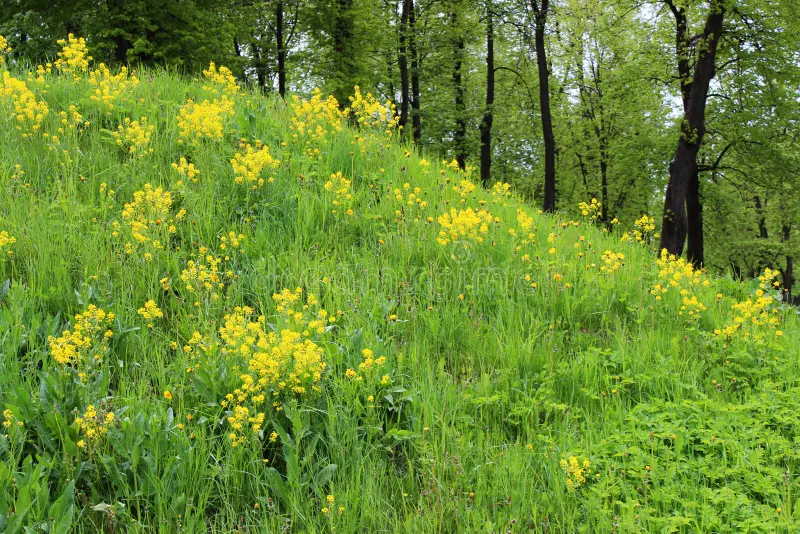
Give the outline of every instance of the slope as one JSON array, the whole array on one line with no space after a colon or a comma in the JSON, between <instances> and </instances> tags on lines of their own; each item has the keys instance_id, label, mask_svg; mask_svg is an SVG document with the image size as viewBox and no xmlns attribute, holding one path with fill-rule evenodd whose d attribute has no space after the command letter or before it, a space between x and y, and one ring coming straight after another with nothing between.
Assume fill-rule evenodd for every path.
<instances>
[{"instance_id":1,"label":"slope","mask_svg":"<svg viewBox=\"0 0 800 534\"><path fill-rule=\"evenodd\" d=\"M0 123L7 134L0 146L0 183L6 195L0 206L0 354L0 395L4 433L0 438L0 526L9 531L185 531L407 532L790 531L797 528L798 411L798 314L781 302L772 271L747 284L698 272L679 258L655 257L652 221L644 216L630 232L596 227L597 202L583 204L581 220L540 214L503 183L484 191L457 167L418 153L399 138L389 108L359 91L346 112L320 94L285 101L240 89L226 69L211 66L198 81L161 71L113 71L88 61L81 39L71 39L56 62L26 74L12 66L0 83Z\"/></svg>"}]
</instances>

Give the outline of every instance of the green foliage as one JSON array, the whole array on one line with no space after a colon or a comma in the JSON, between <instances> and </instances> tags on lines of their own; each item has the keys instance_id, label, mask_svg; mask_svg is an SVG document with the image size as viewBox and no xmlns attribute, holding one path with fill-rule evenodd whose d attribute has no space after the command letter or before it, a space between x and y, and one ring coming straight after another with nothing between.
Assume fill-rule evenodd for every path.
<instances>
[{"instance_id":1,"label":"green foliage","mask_svg":"<svg viewBox=\"0 0 800 534\"><path fill-rule=\"evenodd\" d=\"M11 201L0 204L0 230L16 240L0 242L0 342L0 528L7 532L190 531L448 532L513 530L562 532L635 531L795 531L798 526L798 362L793 351L800 339L798 312L780 301L772 270L747 283L697 272L678 258L654 259L652 228L641 222L638 235L596 224L594 218L540 215L518 194L476 187L471 174L426 159L393 131L383 106L365 96L351 118L321 99L285 101L206 78L194 81L160 69L141 69L138 83L110 110L91 101L94 87L84 73L32 75L27 87L50 110L38 128L12 114L14 96L1 96L0 186ZM190 99L209 104L188 129L221 125L221 137L191 141L179 137L178 115ZM135 154L118 146L112 133L125 117L155 127ZM63 348L78 329L91 339L72 358ZM124 215L149 198L149 215L141 220ZM275 363L288 387L259 372ZM314 347L304 352L292 345L292 331ZM292 350L289 360L272 359L283 350ZM307 300L291 301L296 287Z\"/></svg>"},{"instance_id":2,"label":"green foliage","mask_svg":"<svg viewBox=\"0 0 800 534\"><path fill-rule=\"evenodd\" d=\"M8 36L16 58L41 63L55 56L54 42L70 33L88 37L91 52L96 59L107 63L156 64L167 64L188 72L199 72L212 58L235 67L233 44L234 27L225 5L207 0L175 1L136 0L120 2L90 2L82 0L43 2L36 0L18 0L0 8L0 34Z\"/></svg>"}]
</instances>

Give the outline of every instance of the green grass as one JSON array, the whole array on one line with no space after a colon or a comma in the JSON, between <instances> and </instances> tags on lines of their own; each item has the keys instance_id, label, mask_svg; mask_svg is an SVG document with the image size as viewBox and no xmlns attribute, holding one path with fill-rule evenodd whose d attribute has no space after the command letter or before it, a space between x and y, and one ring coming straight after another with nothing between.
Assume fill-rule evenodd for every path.
<instances>
[{"instance_id":1,"label":"green grass","mask_svg":"<svg viewBox=\"0 0 800 534\"><path fill-rule=\"evenodd\" d=\"M178 142L177 112L187 99L211 98L215 90L163 71L144 71L139 86L109 114L89 100L89 82L51 74L46 85L28 84L51 108L41 130L60 137L58 147L38 133L26 139L10 114L11 99L0 96L0 188L0 229L17 239L0 263L0 343L0 405L12 415L0 440L0 530L11 532L592 532L796 532L800 526L797 473L800 468L800 388L797 350L800 334L796 310L782 305L771 287L762 305L777 324L746 324L729 338L713 333L744 314L731 306L754 296L759 284L701 275L670 289L658 300L650 288L666 282L651 244L621 241L622 230L601 231L588 218L542 215L520 198L476 189L462 198L452 187L470 177L422 156L382 127L346 127L315 140L292 129L292 107L277 98L241 92L222 139L191 147ZM296 286L318 297L321 307L339 317L323 335L312 334L327 363L315 390L299 395L282 390L255 410L265 413L264 431L233 447L225 395L240 387L248 358L222 350L220 328L235 306L252 306L269 324L284 325L271 295ZM150 262L140 249L128 255L123 208L146 183L172 191L173 215L183 207L187 214ZM47 337L60 335L91 304L116 315L111 341L93 345L103 356L100 364L59 365ZM263 142L281 163L260 176L275 180L255 189L235 183L231 162L241 139ZM188 292L180 274L202 246L224 257L219 298ZM440 216L451 208L487 209L494 218L482 238L439 244ZM117 146L111 133L123 119L145 117L155 127L148 155L136 159ZM91 440L75 421L91 405L116 416L104 435ZM91 125L81 133L58 134L59 112L74 103ZM336 171L351 181L351 200L339 207L324 185ZM357 381L346 376L347 369L358 370L364 347L387 360ZM571 488L561 460L589 460L585 482ZM186 155L200 170L197 184L180 176L170 165ZM152 298L165 315L150 327L136 311ZM682 310L681 286L706 306L695 319ZM221 250L219 237L231 231L245 235L241 250ZM524 243L517 210L532 216L535 243ZM417 186L426 204L410 206L395 199L395 187L406 197ZM606 250L625 254L618 270L602 272ZM194 331L201 335L209 350L184 350ZM168 291L158 281L171 278Z\"/></svg>"}]
</instances>

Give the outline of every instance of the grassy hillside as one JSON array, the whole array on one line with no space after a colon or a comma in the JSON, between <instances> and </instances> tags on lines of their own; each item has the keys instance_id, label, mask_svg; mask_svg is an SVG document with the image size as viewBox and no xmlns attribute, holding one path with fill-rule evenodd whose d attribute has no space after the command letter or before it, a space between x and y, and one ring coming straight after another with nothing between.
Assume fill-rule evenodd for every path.
<instances>
[{"instance_id":1,"label":"grassy hillside","mask_svg":"<svg viewBox=\"0 0 800 534\"><path fill-rule=\"evenodd\" d=\"M672 257L657 260L647 219L637 229L602 231L592 222L596 207L589 202L580 221L540 214L502 183L484 191L468 173L415 152L398 138L383 106L367 96L355 100L346 120L335 103L320 96L287 102L238 89L222 68L192 81L160 71L111 73L84 61L77 40L51 69L3 71L0 87L0 184L5 198L0 208L0 314L0 529L9 532L200 532L793 532L799 528L800 390L797 347L800 337L796 310L782 305L771 272L747 284L711 277Z\"/></svg>"}]
</instances>

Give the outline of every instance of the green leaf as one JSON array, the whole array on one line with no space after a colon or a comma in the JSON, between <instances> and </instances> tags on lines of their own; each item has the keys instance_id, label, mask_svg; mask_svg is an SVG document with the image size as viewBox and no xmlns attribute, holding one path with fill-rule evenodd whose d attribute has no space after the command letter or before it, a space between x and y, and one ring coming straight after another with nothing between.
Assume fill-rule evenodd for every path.
<instances>
[{"instance_id":1,"label":"green leaf","mask_svg":"<svg viewBox=\"0 0 800 534\"><path fill-rule=\"evenodd\" d=\"M74 513L74 501L75 481L71 481L67 486L62 494L53 504L50 508L49 517L52 518L53 524L52 534L64 534L70 531L72 520Z\"/></svg>"},{"instance_id":2,"label":"green leaf","mask_svg":"<svg viewBox=\"0 0 800 534\"><path fill-rule=\"evenodd\" d=\"M181 495L174 499L169 509L170 517L174 519L182 515L185 511L187 500L186 495L182 493Z\"/></svg>"},{"instance_id":3,"label":"green leaf","mask_svg":"<svg viewBox=\"0 0 800 534\"><path fill-rule=\"evenodd\" d=\"M420 438L420 434L407 430L394 428L390 430L386 433L386 438L391 438L397 442L403 441L414 440Z\"/></svg>"},{"instance_id":4,"label":"green leaf","mask_svg":"<svg viewBox=\"0 0 800 534\"><path fill-rule=\"evenodd\" d=\"M336 470L337 466L334 464L330 464L323 467L316 473L315 478L315 483L318 487L323 486L329 483L333 476Z\"/></svg>"}]
</instances>

